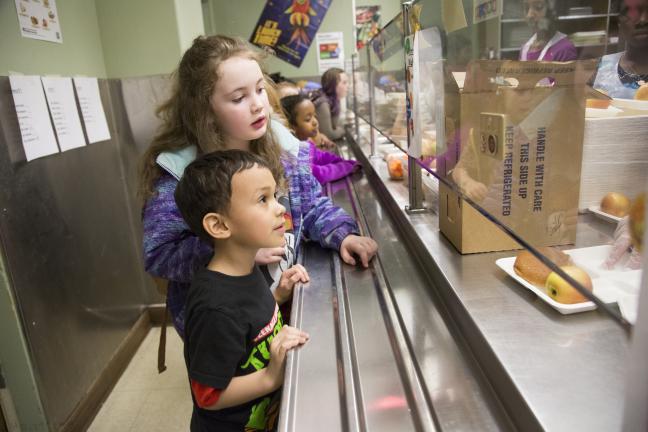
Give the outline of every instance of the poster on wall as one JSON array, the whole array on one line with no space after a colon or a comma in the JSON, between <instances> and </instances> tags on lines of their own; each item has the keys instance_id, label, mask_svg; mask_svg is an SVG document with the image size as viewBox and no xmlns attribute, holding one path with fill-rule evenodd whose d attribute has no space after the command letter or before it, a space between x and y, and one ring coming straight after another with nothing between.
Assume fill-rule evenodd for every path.
<instances>
[{"instance_id":1,"label":"poster on wall","mask_svg":"<svg viewBox=\"0 0 648 432\"><path fill-rule=\"evenodd\" d=\"M21 31L23 37L60 43L63 42L57 9L55 0L15 0L16 7L19 24Z\"/></svg>"},{"instance_id":2,"label":"poster on wall","mask_svg":"<svg viewBox=\"0 0 648 432\"><path fill-rule=\"evenodd\" d=\"M268 0L250 38L250 42L270 52L277 57L297 67L300 66L327 12L332 0Z\"/></svg>"},{"instance_id":3,"label":"poster on wall","mask_svg":"<svg viewBox=\"0 0 648 432\"><path fill-rule=\"evenodd\" d=\"M380 29L380 6L357 6L355 9L356 37L356 46L358 50L362 49L370 39L378 33Z\"/></svg>"},{"instance_id":4,"label":"poster on wall","mask_svg":"<svg viewBox=\"0 0 648 432\"><path fill-rule=\"evenodd\" d=\"M473 23L477 23L491 19L501 15L502 13L502 0L474 0L473 9Z\"/></svg>"},{"instance_id":5,"label":"poster on wall","mask_svg":"<svg viewBox=\"0 0 648 432\"><path fill-rule=\"evenodd\" d=\"M325 33L317 33L316 39L316 43L318 54L318 74L322 75L327 70L331 68L336 67L344 70L344 65L343 32L327 32Z\"/></svg>"}]
</instances>

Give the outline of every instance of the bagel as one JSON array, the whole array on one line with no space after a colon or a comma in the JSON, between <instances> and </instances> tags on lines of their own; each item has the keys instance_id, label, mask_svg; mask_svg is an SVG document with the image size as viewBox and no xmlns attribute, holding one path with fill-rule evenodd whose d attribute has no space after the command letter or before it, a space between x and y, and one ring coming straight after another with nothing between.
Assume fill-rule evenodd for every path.
<instances>
[{"instance_id":1,"label":"bagel","mask_svg":"<svg viewBox=\"0 0 648 432\"><path fill-rule=\"evenodd\" d=\"M537 286L544 288L547 278L552 270L540 261L527 250L522 250L517 256L514 265L514 272L527 281ZM571 257L568 255L556 249L549 247L540 247L536 250L549 259L558 266L571 265Z\"/></svg>"}]
</instances>

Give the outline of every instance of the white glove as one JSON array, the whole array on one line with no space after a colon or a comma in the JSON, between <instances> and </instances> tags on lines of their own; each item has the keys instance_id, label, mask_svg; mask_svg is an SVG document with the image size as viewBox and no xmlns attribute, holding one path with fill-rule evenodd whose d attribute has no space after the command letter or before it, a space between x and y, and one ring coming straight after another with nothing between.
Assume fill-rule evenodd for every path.
<instances>
[{"instance_id":1,"label":"white glove","mask_svg":"<svg viewBox=\"0 0 648 432\"><path fill-rule=\"evenodd\" d=\"M625 264L626 268L635 270L641 268L641 255L632 245L632 238L630 232L629 218L626 216L619 222L613 236L614 240L612 244L612 248L606 259L602 264L602 267L608 270L612 269L620 262L621 262L626 253L630 254L629 258Z\"/></svg>"}]
</instances>

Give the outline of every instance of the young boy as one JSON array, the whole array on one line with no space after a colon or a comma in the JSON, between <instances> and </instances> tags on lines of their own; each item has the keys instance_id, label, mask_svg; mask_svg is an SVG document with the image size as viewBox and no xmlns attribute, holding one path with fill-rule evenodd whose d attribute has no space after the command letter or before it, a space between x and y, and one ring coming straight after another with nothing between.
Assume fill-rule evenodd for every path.
<instances>
[{"instance_id":1,"label":"young boy","mask_svg":"<svg viewBox=\"0 0 648 432\"><path fill-rule=\"evenodd\" d=\"M216 151L200 157L187 167L175 193L175 200L183 217L193 232L214 244L214 254L206 268L196 273L187 297L185 323L185 358L191 385L194 407L191 423L191 431L215 431L270 430L277 421L279 399L275 391L282 385L286 352L306 342L309 337L305 332L285 325L276 302L288 299L296 282L308 282L308 275L302 266L296 265L285 271L273 296L261 272L255 264L255 256L259 248L279 247L284 245L284 209L275 198L276 181L267 164L257 156L245 150Z\"/></svg>"}]
</instances>

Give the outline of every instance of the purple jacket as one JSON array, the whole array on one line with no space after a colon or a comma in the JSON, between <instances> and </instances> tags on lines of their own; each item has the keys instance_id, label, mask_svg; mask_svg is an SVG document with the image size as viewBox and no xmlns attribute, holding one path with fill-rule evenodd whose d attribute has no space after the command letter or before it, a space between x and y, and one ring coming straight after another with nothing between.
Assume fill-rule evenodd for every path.
<instances>
[{"instance_id":1,"label":"purple jacket","mask_svg":"<svg viewBox=\"0 0 648 432\"><path fill-rule=\"evenodd\" d=\"M143 242L145 269L149 274L169 280L167 302L176 328L181 336L184 337L184 307L187 291L195 271L207 264L213 253L213 247L200 239L191 231L184 221L174 200L174 192L178 182L172 175L165 173L156 181L155 189L157 193L146 202L143 211ZM305 143L301 143L297 158L286 154L282 159L286 179L288 180L291 212L295 233L300 230L299 224L303 217L302 235L310 240L319 242L323 247L339 250L341 244L346 235L359 233L356 221L343 210L333 204L329 197L321 196L321 187L310 171L310 147Z\"/></svg>"},{"instance_id":2,"label":"purple jacket","mask_svg":"<svg viewBox=\"0 0 648 432\"><path fill-rule=\"evenodd\" d=\"M314 143L309 140L311 170L316 179L323 185L344 178L353 172L358 165L358 162L350 160L345 160L334 154L318 149Z\"/></svg>"}]
</instances>

